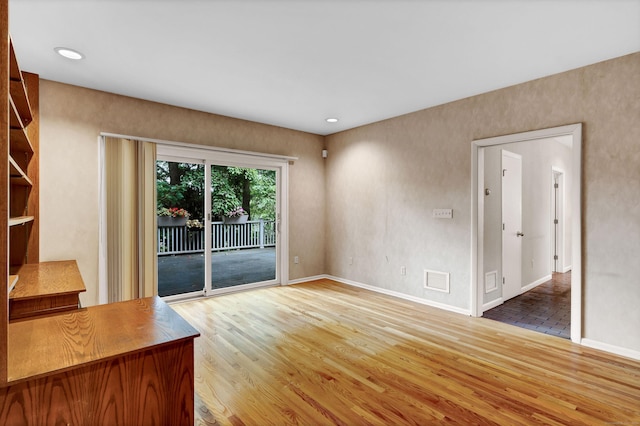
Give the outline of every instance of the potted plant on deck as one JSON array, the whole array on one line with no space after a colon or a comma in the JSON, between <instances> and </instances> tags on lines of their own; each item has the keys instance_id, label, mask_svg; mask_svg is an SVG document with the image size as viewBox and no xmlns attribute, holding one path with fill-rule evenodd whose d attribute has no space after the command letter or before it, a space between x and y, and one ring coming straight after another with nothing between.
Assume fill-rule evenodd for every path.
<instances>
[{"instance_id":1,"label":"potted plant on deck","mask_svg":"<svg viewBox=\"0 0 640 426\"><path fill-rule=\"evenodd\" d=\"M166 208L167 207L162 207L157 210L157 226L185 226L190 215L185 209L176 207Z\"/></svg>"},{"instance_id":2,"label":"potted plant on deck","mask_svg":"<svg viewBox=\"0 0 640 426\"><path fill-rule=\"evenodd\" d=\"M238 206L231 210L227 212L223 218L223 222L226 224L237 224L246 223L248 219L248 214L243 208Z\"/></svg>"}]
</instances>

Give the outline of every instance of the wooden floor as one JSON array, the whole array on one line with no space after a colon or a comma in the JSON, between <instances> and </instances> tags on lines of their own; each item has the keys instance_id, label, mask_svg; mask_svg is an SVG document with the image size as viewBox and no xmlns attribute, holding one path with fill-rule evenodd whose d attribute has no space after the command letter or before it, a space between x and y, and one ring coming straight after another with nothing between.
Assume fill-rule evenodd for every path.
<instances>
[{"instance_id":1,"label":"wooden floor","mask_svg":"<svg viewBox=\"0 0 640 426\"><path fill-rule=\"evenodd\" d=\"M240 293L171 305L202 333L195 343L196 424L242 425L331 424L347 425L454 424L640 424L640 362L619 357L573 344L569 341L481 318L471 318L325 280L309 283Z\"/></svg>"}]
</instances>

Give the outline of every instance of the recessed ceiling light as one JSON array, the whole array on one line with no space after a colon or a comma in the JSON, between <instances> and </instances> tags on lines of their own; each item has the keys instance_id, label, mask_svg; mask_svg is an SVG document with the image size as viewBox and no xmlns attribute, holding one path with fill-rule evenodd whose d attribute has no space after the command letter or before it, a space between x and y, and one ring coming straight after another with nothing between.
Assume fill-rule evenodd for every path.
<instances>
[{"instance_id":1,"label":"recessed ceiling light","mask_svg":"<svg viewBox=\"0 0 640 426\"><path fill-rule=\"evenodd\" d=\"M84 55L77 51L69 48L63 47L57 47L53 49L60 55L66 58L74 60L79 60L84 58Z\"/></svg>"},{"instance_id":2,"label":"recessed ceiling light","mask_svg":"<svg viewBox=\"0 0 640 426\"><path fill-rule=\"evenodd\" d=\"M326 122L331 123L335 123L339 121L339 119L337 118L329 117L331 118L326 118Z\"/></svg>"}]
</instances>

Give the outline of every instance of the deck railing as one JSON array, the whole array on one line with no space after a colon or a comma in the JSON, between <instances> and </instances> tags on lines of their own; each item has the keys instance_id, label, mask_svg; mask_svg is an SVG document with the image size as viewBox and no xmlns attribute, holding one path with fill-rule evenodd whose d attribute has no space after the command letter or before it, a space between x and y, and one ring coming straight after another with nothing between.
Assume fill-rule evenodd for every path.
<instances>
[{"instance_id":1,"label":"deck railing","mask_svg":"<svg viewBox=\"0 0 640 426\"><path fill-rule=\"evenodd\" d=\"M227 224L223 222L212 222L212 251L221 251L234 249L261 248L275 246L276 238L275 221L257 220L239 224ZM163 255L182 254L204 252L204 229L194 228L189 228L185 226L159 226L157 230L158 242L157 252L159 256Z\"/></svg>"}]
</instances>

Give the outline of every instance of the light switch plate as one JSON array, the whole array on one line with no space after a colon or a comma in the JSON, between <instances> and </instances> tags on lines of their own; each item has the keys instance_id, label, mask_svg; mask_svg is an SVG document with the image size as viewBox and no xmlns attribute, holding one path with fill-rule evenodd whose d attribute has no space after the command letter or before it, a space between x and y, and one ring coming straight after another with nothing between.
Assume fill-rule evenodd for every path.
<instances>
[{"instance_id":1,"label":"light switch plate","mask_svg":"<svg viewBox=\"0 0 640 426\"><path fill-rule=\"evenodd\" d=\"M451 219L453 214L453 210L451 209L433 209L433 216L434 218L445 219Z\"/></svg>"}]
</instances>

